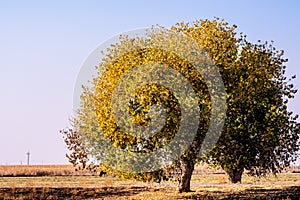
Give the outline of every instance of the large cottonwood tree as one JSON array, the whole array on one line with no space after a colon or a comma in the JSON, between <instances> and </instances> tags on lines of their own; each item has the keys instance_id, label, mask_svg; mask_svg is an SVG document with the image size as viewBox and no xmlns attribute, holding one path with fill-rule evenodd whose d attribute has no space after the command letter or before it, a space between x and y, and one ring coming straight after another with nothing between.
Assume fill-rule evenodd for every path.
<instances>
[{"instance_id":1,"label":"large cottonwood tree","mask_svg":"<svg viewBox=\"0 0 300 200\"><path fill-rule=\"evenodd\" d=\"M136 66L160 64L176 70L190 82L197 96L200 113L198 131L188 149L179 158L162 169L151 172L130 172L128 164L119 159L114 164L125 171L115 170L106 165L106 169L117 176L147 180L159 180L174 176L173 172L177 172L178 188L179 192L190 191L190 181L196 160L203 160L212 164L221 166L227 173L233 183L241 181L242 172L246 169L255 174L260 175L270 171L275 173L283 167L288 165L295 157L295 153L299 148L297 141L299 137L299 125L296 121L297 117L287 110L288 99L293 98L296 91L285 75L285 68L284 64L287 60L283 58L283 52L275 49L271 44L265 43L251 44L242 33L238 37L235 31L236 26L231 26L222 20L215 19L213 20L198 20L191 24L179 23L172 27L172 31L188 36L203 48L205 54L209 56L219 71L225 85L227 109L225 123L220 137L214 148L203 157L199 158L202 142L209 127L212 110L211 105L211 94L203 78L191 63L172 52L153 48L134 48L128 51L133 43L143 46L148 41L141 38L133 39L122 37L121 43L112 45L98 67L99 70L105 68L93 81L93 87L84 91L81 98L81 106L74 120L74 129L76 133L76 138L80 138L80 146L85 148L82 154L76 154L70 159L74 164L79 156L87 156L87 151L100 163L106 158L115 156L108 147L101 143L102 139L108 139L115 147L134 153L138 152L142 153L154 151L169 144L176 134L180 122L181 108L176 96L166 87L155 84L146 84L137 89L132 100L127 103L130 114L135 124L142 126L151 123L151 116L148 115L153 105L162 105L166 110L166 122L161 130L156 134L146 138L135 136L125 133L116 125L112 112L112 94L119 79ZM75 142L69 139L74 135L70 129L64 132L67 137L68 145ZM168 158L163 153L159 156L162 161ZM154 34L160 34L159 30ZM73 152L77 148L71 148Z\"/></svg>"}]
</instances>

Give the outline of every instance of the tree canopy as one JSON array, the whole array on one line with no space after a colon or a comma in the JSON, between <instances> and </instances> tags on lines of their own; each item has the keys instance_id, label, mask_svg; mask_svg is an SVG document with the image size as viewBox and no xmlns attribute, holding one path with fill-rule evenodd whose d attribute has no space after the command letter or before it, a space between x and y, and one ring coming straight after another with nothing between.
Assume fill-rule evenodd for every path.
<instances>
[{"instance_id":1,"label":"tree canopy","mask_svg":"<svg viewBox=\"0 0 300 200\"><path fill-rule=\"evenodd\" d=\"M93 88L86 88L81 97L81 106L74 120L74 127L82 144L98 163L102 163L116 175L131 178L160 180L174 175L171 171L179 172L179 191L190 191L190 180L195 163L200 160L224 168L233 183L240 181L242 173L245 169L256 175L260 175L269 172L275 173L294 160L300 145L296 142L299 138L299 124L297 120L298 116L287 110L287 104L297 91L291 82L295 75L288 80L285 74L285 63L287 59L283 58L283 51L276 50L272 43L250 43L244 34L237 35L235 25L231 26L223 20L216 19L212 20L198 20L191 23L178 23L168 31L175 34L182 34L195 43L184 42L179 36L176 41L173 34L167 48L153 45L168 40L167 36L163 34L166 29L162 27L155 28L147 38L131 38L124 36L120 37L120 43L114 44L108 48L104 57L97 67L99 74L92 82ZM201 145L205 143L208 130L211 135L219 138L212 150ZM178 85L185 88L186 96L196 96L185 102L179 97L185 94L178 92ZM177 45L181 47L186 54L184 59L181 54L167 49ZM187 119L183 133L180 138L176 138L181 126L182 119ZM137 159L141 159L145 165L138 166L139 171L132 170ZM214 73L212 65L216 66L223 83L218 83L218 74ZM195 47L194 43L202 48L194 56L191 49ZM197 127L194 137L188 139L195 123ZM223 113L222 100L226 102L227 109L225 117ZM160 77L153 83L144 81L154 77ZM143 170L153 163L153 172ZM169 152L180 152L179 156L174 159L169 158L175 155ZM172 143L172 149L158 150ZM148 155L143 157L135 157L136 153ZM223 127L219 136L217 127ZM148 156L152 152L156 152L155 157ZM198 157L201 150L206 153ZM115 166L118 170L111 169L110 165ZM224 85L224 91L217 89ZM153 74L150 78L143 74ZM200 72L196 67L201 64ZM106 145L106 141L110 141L110 146ZM190 142L180 144L182 140ZM114 98L119 95L125 98ZM176 144L171 141L178 139ZM106 164L103 160L110 160ZM147 46L150 40L152 45ZM138 128L146 126L151 128L147 128ZM153 162L159 158L159 162ZM193 91L188 90L189 86Z\"/></svg>"}]
</instances>

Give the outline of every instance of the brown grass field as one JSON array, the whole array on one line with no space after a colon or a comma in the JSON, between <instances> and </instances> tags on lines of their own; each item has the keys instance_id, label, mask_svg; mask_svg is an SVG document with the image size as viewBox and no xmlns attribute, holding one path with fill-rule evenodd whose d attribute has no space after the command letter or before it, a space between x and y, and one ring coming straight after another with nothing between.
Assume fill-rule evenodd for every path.
<instances>
[{"instance_id":1,"label":"brown grass field","mask_svg":"<svg viewBox=\"0 0 300 200\"><path fill-rule=\"evenodd\" d=\"M271 199L300 200L300 173L291 173L295 168L286 173L282 173L275 177L271 175L261 178L252 177L244 174L241 184L231 184L228 180L226 175L220 170L209 169L205 166L197 167L191 181L191 187L194 192L180 194L176 192L176 182L147 183L130 180L122 180L112 177L100 177L89 172L76 172L71 165L45 165L27 166L0 166L0 199Z\"/></svg>"},{"instance_id":2,"label":"brown grass field","mask_svg":"<svg viewBox=\"0 0 300 200\"><path fill-rule=\"evenodd\" d=\"M22 177L27 176L25 177L32 176L67 176L76 175L74 176L81 175L96 175L94 172L94 174L88 171L75 171L73 166L71 165L9 165L1 166L0 164L0 177L17 177L21 176Z\"/></svg>"}]
</instances>

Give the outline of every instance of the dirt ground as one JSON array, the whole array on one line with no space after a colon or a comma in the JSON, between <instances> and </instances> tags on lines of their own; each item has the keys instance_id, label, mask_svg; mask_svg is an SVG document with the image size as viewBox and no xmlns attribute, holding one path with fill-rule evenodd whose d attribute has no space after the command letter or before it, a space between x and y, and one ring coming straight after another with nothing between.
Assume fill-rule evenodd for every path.
<instances>
[{"instance_id":1,"label":"dirt ground","mask_svg":"<svg viewBox=\"0 0 300 200\"><path fill-rule=\"evenodd\" d=\"M232 184L228 181L228 177L223 173L213 174L207 173L207 170L192 176L191 185L191 189L195 191L193 192L179 194L176 190L176 182L168 181L160 183L148 183L131 180L121 180L114 177L107 176L103 177L91 175L64 175L70 173L64 172L68 169L62 168L53 169L50 174L54 171L56 175L53 176L49 175L38 176L30 170L17 168L18 172L14 169L10 168L12 174L24 173L32 176L0 176L0 200L23 199L103 199L131 199L133 200L144 199L148 200L153 199L234 199L261 199L271 200L275 199L290 200L300 200L300 173L282 173L277 176L269 176L257 178L244 174L241 184ZM43 170L39 167L34 167L34 172ZM50 169L42 169L48 173ZM63 170L63 173L57 173ZM5 173L8 173L6 169Z\"/></svg>"},{"instance_id":2,"label":"dirt ground","mask_svg":"<svg viewBox=\"0 0 300 200\"><path fill-rule=\"evenodd\" d=\"M180 194L176 193L175 189L171 187L143 187L145 186L137 187L120 187L82 188L84 187L62 187L58 188L52 187L34 187L0 188L0 199L224 199L222 200L229 199L269 199L267 200L275 199L296 200L300 200L300 186L295 186L277 189L269 189L253 188L244 190L239 192L237 191L225 191L227 192L219 191L208 191L204 188L199 188L194 192Z\"/></svg>"}]
</instances>

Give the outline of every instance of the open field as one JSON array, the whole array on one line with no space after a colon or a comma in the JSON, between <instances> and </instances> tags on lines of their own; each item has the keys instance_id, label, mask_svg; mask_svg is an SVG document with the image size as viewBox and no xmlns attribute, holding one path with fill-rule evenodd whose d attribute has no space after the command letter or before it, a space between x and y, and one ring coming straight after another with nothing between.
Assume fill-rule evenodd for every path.
<instances>
[{"instance_id":1,"label":"open field","mask_svg":"<svg viewBox=\"0 0 300 200\"><path fill-rule=\"evenodd\" d=\"M97 173L92 173L89 171L75 171L73 166L71 165L4 165L0 166L0 177L4 177L29 176L60 176L81 175L94 175Z\"/></svg>"},{"instance_id":2,"label":"open field","mask_svg":"<svg viewBox=\"0 0 300 200\"><path fill-rule=\"evenodd\" d=\"M22 176L20 177L29 176L68 176L73 175L71 176L84 175L95 175L98 173L93 173L87 170L85 171L75 171L74 167L71 165L0 165L0 177L13 177ZM224 171L220 169L218 170L210 168L205 165L201 165L200 167L199 165L195 167L194 174L222 174L226 173ZM286 172L290 173L295 172L300 173L300 166L296 167L291 167L287 169L283 171Z\"/></svg>"},{"instance_id":3,"label":"open field","mask_svg":"<svg viewBox=\"0 0 300 200\"><path fill-rule=\"evenodd\" d=\"M293 199L300 200L300 173L284 173L280 174L276 177L270 175L264 178L254 178L244 174L242 184L233 184L229 183L225 174L214 174L210 173L206 174L194 174L191 183L191 187L195 192L179 194L176 191L176 182L147 183L130 180L121 180L113 177L85 176L80 175L36 176L30 176L0 177L0 199ZM59 171L59 166L55 169ZM68 168L70 169L72 173L72 168Z\"/></svg>"}]
</instances>

